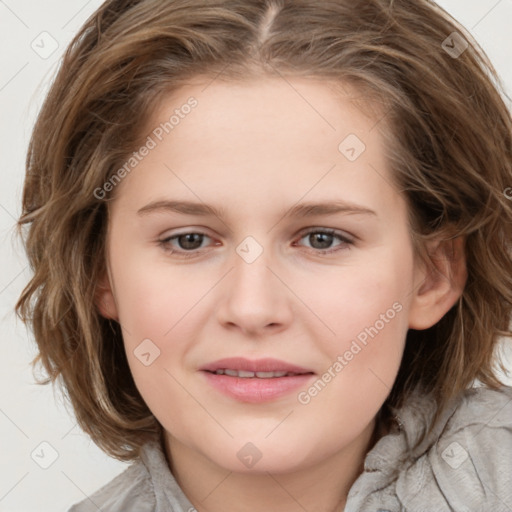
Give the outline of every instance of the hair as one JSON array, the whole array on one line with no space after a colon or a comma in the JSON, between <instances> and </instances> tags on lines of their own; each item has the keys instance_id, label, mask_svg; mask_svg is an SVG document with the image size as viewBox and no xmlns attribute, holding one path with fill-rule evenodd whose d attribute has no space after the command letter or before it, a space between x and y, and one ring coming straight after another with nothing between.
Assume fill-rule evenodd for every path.
<instances>
[{"instance_id":1,"label":"hair","mask_svg":"<svg viewBox=\"0 0 512 512\"><path fill-rule=\"evenodd\" d=\"M426 248L428 240L465 238L467 281L459 300L434 327L408 331L401 367L384 406L398 407L411 390L419 388L435 396L439 416L450 400L477 381L492 388L500 387L494 359L500 337L511 337L512 285L512 203L505 192L512 184L512 119L500 93L505 89L487 56L466 30L431 0L108 0L86 22L67 49L37 119L28 148L21 217L18 221L33 275L16 304L16 312L32 329L40 352L31 364L41 363L48 376L40 384L61 380L80 427L107 453L122 461L138 458L142 444L162 432L161 427L138 392L129 369L119 324L100 316L95 300L99 278L105 273L108 208L113 195L100 200L94 192L109 180L135 149L143 134L139 133L163 97L201 76L230 81L267 77L310 77L355 86L366 104L378 104L383 115L376 119L390 141L387 158L397 187L407 201L411 237L416 255L432 263ZM458 57L444 50L443 41L456 31L470 44Z\"/></svg>"}]
</instances>

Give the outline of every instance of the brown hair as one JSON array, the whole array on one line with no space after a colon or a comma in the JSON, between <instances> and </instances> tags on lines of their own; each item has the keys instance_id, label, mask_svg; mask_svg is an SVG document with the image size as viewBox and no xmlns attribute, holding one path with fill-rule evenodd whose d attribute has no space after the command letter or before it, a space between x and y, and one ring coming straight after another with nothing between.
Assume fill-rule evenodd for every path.
<instances>
[{"instance_id":1,"label":"brown hair","mask_svg":"<svg viewBox=\"0 0 512 512\"><path fill-rule=\"evenodd\" d=\"M493 354L500 336L509 336L512 305L512 203L503 192L512 186L512 121L498 89L503 88L490 61L468 32L438 6L429 0L108 0L88 20L69 46L36 123L28 150L20 231L26 226L26 250L34 274L15 307L22 320L31 324L40 353L32 363L41 362L49 376L44 384L61 377L80 426L109 454L124 461L137 457L141 445L161 428L137 391L128 366L119 325L102 317L95 306L96 284L105 271L105 242L109 202L94 195L135 149L149 116L163 96L201 75L233 80L259 76L311 76L355 85L383 107L391 141L389 155L396 183L409 204L411 235L418 253L426 258L425 241L434 238L466 237L467 282L460 300L434 327L420 331L408 330L404 359L386 405L399 406L408 392L417 386L436 395L440 412L452 398L477 379L492 388L500 385L495 373ZM471 44L459 55L449 54L466 40Z\"/></svg>"}]
</instances>

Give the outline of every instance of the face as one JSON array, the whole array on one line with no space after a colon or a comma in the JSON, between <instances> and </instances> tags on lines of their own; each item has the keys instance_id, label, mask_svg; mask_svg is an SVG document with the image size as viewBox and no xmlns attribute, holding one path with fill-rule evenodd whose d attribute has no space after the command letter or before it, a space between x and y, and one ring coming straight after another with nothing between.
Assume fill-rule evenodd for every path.
<instances>
[{"instance_id":1,"label":"face","mask_svg":"<svg viewBox=\"0 0 512 512\"><path fill-rule=\"evenodd\" d=\"M375 120L364 116L347 95L315 80L299 79L264 79L243 84L215 81L187 86L163 101L145 131L146 146L116 189L110 215L108 238L109 290L103 295L103 313L120 321L131 372L142 397L166 431L169 440L230 471L250 471L250 457L261 457L252 471L284 472L307 467L367 440L375 418L397 375L413 309L413 297L420 278L414 262L405 201L393 185L384 155L385 146Z\"/></svg>"}]
</instances>

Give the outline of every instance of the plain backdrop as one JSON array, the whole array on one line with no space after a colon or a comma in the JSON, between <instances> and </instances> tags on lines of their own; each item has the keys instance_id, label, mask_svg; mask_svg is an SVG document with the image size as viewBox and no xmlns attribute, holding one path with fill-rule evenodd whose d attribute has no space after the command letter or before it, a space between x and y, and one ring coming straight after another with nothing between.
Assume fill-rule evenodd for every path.
<instances>
[{"instance_id":1,"label":"plain backdrop","mask_svg":"<svg viewBox=\"0 0 512 512\"><path fill-rule=\"evenodd\" d=\"M21 246L14 238L14 224L19 215L26 149L37 112L62 54L72 37L87 18L103 2L99 0L0 0L0 147L2 184L0 188L0 248L1 254L0 297L1 343L0 362L0 512L64 512L74 503L83 499L125 469L127 465L105 456L77 426L72 414L65 408L58 392L54 392L50 386L35 385L29 363L36 353L34 342L22 323L14 318L13 307L30 274ZM490 57L500 75L509 96L512 90L512 0L441 0L440 5L468 28Z\"/></svg>"}]
</instances>

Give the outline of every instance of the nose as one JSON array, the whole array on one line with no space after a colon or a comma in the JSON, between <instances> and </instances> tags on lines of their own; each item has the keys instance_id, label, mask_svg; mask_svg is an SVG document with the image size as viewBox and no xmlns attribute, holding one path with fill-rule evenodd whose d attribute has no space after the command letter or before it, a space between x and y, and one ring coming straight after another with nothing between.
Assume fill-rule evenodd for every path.
<instances>
[{"instance_id":1,"label":"nose","mask_svg":"<svg viewBox=\"0 0 512 512\"><path fill-rule=\"evenodd\" d=\"M220 289L219 302L217 310L219 322L226 328L233 330L238 329L244 334L250 336L256 336L279 332L284 329L290 324L292 317L291 299L292 295L289 286L279 274L280 267L270 253L271 251L264 250L253 260L245 257L243 252L235 254L233 258L233 267L226 277Z\"/></svg>"}]
</instances>

